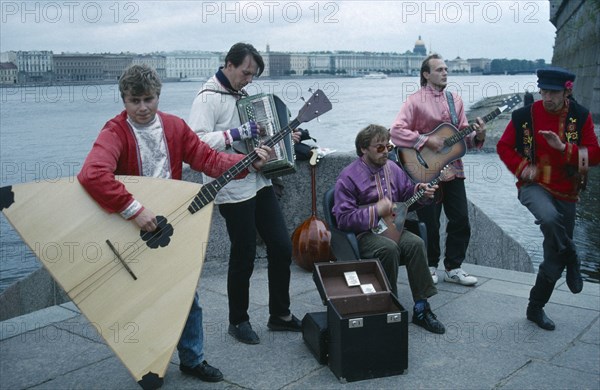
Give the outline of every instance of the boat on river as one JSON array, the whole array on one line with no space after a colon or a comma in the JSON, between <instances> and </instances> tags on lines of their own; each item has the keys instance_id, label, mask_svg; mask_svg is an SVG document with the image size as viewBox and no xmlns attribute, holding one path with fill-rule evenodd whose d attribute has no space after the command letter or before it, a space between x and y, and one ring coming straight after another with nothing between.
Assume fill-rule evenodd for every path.
<instances>
[{"instance_id":1,"label":"boat on river","mask_svg":"<svg viewBox=\"0 0 600 390\"><path fill-rule=\"evenodd\" d=\"M183 78L181 78L180 77L179 82L203 82L207 81L207 78L203 77L187 77Z\"/></svg>"},{"instance_id":2,"label":"boat on river","mask_svg":"<svg viewBox=\"0 0 600 390\"><path fill-rule=\"evenodd\" d=\"M385 73L379 72L373 72L363 76L363 79L385 79L388 77Z\"/></svg>"}]
</instances>

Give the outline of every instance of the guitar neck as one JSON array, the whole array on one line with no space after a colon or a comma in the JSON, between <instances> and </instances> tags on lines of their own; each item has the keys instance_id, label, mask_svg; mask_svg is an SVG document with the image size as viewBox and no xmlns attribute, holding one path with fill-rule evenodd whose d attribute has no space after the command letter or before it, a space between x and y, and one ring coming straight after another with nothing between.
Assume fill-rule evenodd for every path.
<instances>
[{"instance_id":1,"label":"guitar neck","mask_svg":"<svg viewBox=\"0 0 600 390\"><path fill-rule=\"evenodd\" d=\"M252 165L255 161L259 159L259 155L253 150L241 160L229 169L219 177L203 186L199 192L188 207L188 210L193 214L214 200L219 190L231 181L237 176ZM263 144L272 147L280 141L295 128L301 124L297 117L283 129L275 134L271 137L263 142Z\"/></svg>"},{"instance_id":2,"label":"guitar neck","mask_svg":"<svg viewBox=\"0 0 600 390\"><path fill-rule=\"evenodd\" d=\"M449 147L455 144L463 139L474 131L475 131L474 124L471 125L460 131L459 131L452 136L448 138L444 141L445 145ZM481 118L485 124L486 123L492 120L498 116L502 111L497 107L495 110Z\"/></svg>"}]
</instances>

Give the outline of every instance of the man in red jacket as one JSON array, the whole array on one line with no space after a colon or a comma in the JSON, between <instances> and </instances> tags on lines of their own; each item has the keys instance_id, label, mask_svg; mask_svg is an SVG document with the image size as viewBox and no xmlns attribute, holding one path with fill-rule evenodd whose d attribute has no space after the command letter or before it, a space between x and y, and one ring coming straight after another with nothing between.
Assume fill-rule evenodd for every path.
<instances>
[{"instance_id":1,"label":"man in red jacket","mask_svg":"<svg viewBox=\"0 0 600 390\"><path fill-rule=\"evenodd\" d=\"M146 176L180 180L182 176L182 165L184 161L194 169L216 178L246 156L217 152L199 139L183 120L175 116L158 111L159 96L162 84L156 72L146 65L134 65L125 70L119 81L119 87L125 110L105 124L85 161L78 178L79 182L99 205L109 212L117 212L126 220L133 220L143 231L154 231L157 227L157 219L154 213L134 198L120 181L115 180L115 175ZM180 360L180 369L183 373L197 377L204 381L217 382L223 379L222 373L203 359L203 343L202 312L196 292L190 312L177 347ZM264 146L255 150L260 158L252 167L259 169L264 165L270 151L269 147ZM248 171L240 173L236 179L245 177Z\"/></svg>"},{"instance_id":2,"label":"man in red jacket","mask_svg":"<svg viewBox=\"0 0 600 390\"><path fill-rule=\"evenodd\" d=\"M497 145L497 151L501 159L517 178L518 196L520 201L534 216L544 236L543 245L544 258L540 266L535 284L531 290L526 317L545 330L553 330L555 325L542 309L549 300L557 281L566 267L566 279L569 289L575 294L582 292L583 282L573 236L576 206L581 180L580 172L583 165L595 165L600 164L600 151L591 116L588 110L573 100L571 96L575 75L564 68L551 67L538 70L538 85L542 99L515 111L503 135Z\"/></svg>"}]
</instances>

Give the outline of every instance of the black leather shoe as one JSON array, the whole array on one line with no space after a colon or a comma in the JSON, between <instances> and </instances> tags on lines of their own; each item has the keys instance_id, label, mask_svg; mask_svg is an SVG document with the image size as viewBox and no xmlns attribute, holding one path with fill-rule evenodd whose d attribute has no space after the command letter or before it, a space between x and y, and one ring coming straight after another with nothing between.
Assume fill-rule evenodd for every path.
<instances>
[{"instance_id":1,"label":"black leather shoe","mask_svg":"<svg viewBox=\"0 0 600 390\"><path fill-rule=\"evenodd\" d=\"M440 334L445 334L445 328L443 324L438 320L436 316L431 310L428 305L425 310L418 313L413 309L413 315L412 322L417 325L422 327L427 330L433 333Z\"/></svg>"},{"instance_id":2,"label":"black leather shoe","mask_svg":"<svg viewBox=\"0 0 600 390\"><path fill-rule=\"evenodd\" d=\"M258 336L251 326L249 322L245 321L237 325L230 324L229 326L228 333L241 342L248 344L259 344L260 340Z\"/></svg>"},{"instance_id":3,"label":"black leather shoe","mask_svg":"<svg viewBox=\"0 0 600 390\"><path fill-rule=\"evenodd\" d=\"M575 260L575 263L567 265L566 270L566 281L568 286L570 290L573 294L577 294L581 292L583 288L583 280L582 276L580 272L580 265L579 261Z\"/></svg>"},{"instance_id":4,"label":"black leather shoe","mask_svg":"<svg viewBox=\"0 0 600 390\"><path fill-rule=\"evenodd\" d=\"M211 382L218 382L223 380L223 376L220 370L208 364L205 359L203 362L193 368L180 364L180 370L185 374L189 375L194 376L204 381Z\"/></svg>"},{"instance_id":5,"label":"black leather shoe","mask_svg":"<svg viewBox=\"0 0 600 390\"><path fill-rule=\"evenodd\" d=\"M267 325L268 329L272 331L285 331L302 332L302 325L300 320L293 315L292 314L292 318L288 322L276 316L270 316Z\"/></svg>"},{"instance_id":6,"label":"black leather shoe","mask_svg":"<svg viewBox=\"0 0 600 390\"><path fill-rule=\"evenodd\" d=\"M536 307L529 305L526 312L527 319L537 324L541 328L547 330L554 330L555 326L554 322L546 316L544 311L542 308Z\"/></svg>"}]
</instances>

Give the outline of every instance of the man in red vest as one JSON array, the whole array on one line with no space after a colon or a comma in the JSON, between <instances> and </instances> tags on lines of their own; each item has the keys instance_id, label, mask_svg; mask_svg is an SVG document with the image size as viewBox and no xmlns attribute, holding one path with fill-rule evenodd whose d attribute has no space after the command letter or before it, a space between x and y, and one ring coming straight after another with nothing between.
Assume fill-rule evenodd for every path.
<instances>
[{"instance_id":1,"label":"man in red vest","mask_svg":"<svg viewBox=\"0 0 600 390\"><path fill-rule=\"evenodd\" d=\"M540 266L535 284L531 290L526 314L528 319L545 330L555 330L555 323L545 315L543 308L549 300L557 281L566 267L566 279L569 289L575 294L581 292L583 283L573 235L578 197L582 180L580 173L589 165L600 164L600 150L591 115L587 109L577 103L571 96L575 75L564 68L550 67L538 70L538 85L542 99L513 112L512 117L497 145L497 152L510 171L516 176L519 200L534 216L544 236L543 245L544 258Z\"/></svg>"}]
</instances>

